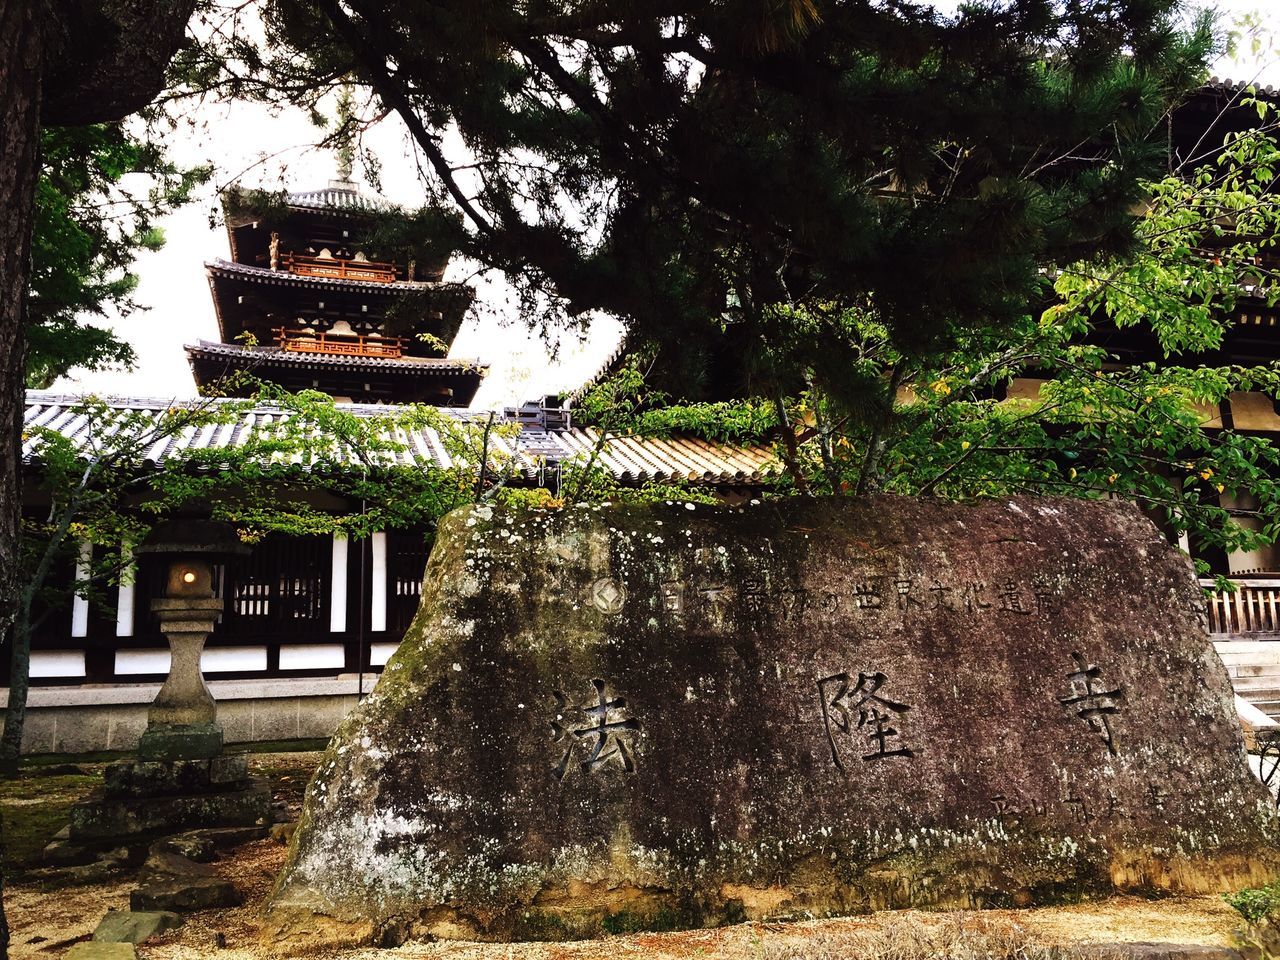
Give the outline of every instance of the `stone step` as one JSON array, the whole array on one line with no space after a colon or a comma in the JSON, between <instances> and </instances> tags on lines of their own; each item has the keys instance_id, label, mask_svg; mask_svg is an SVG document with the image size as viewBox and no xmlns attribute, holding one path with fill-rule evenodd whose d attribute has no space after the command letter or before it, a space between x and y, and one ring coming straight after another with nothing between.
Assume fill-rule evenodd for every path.
<instances>
[{"instance_id":1,"label":"stone step","mask_svg":"<svg viewBox=\"0 0 1280 960\"><path fill-rule=\"evenodd\" d=\"M165 931L181 925L182 917L177 913L170 911L131 911L109 910L95 929L92 936L92 941L135 944L141 943Z\"/></svg>"},{"instance_id":2,"label":"stone step","mask_svg":"<svg viewBox=\"0 0 1280 960\"><path fill-rule=\"evenodd\" d=\"M1267 715L1274 720L1280 720L1280 689L1266 689L1250 690L1237 687L1235 691L1238 696Z\"/></svg>"},{"instance_id":3,"label":"stone step","mask_svg":"<svg viewBox=\"0 0 1280 960\"><path fill-rule=\"evenodd\" d=\"M1244 686L1238 686L1232 691L1235 695L1261 709L1267 709L1262 704L1280 700L1280 691L1275 687L1258 686L1254 687Z\"/></svg>"},{"instance_id":4,"label":"stone step","mask_svg":"<svg viewBox=\"0 0 1280 960\"><path fill-rule=\"evenodd\" d=\"M1264 688L1268 686L1280 690L1280 673L1274 674L1269 674L1258 672L1238 671L1234 674L1229 674L1231 682L1234 687Z\"/></svg>"},{"instance_id":5,"label":"stone step","mask_svg":"<svg viewBox=\"0 0 1280 960\"><path fill-rule=\"evenodd\" d=\"M218 859L218 852L263 839L268 836L268 826L247 826L198 829L175 835L158 837L146 835L123 838L117 837L78 843L65 838L56 838L46 847L42 858L44 866L36 874L53 880L66 879L86 882L100 880L128 869L136 869L151 857L177 855L195 863L208 863Z\"/></svg>"},{"instance_id":6,"label":"stone step","mask_svg":"<svg viewBox=\"0 0 1280 960\"><path fill-rule=\"evenodd\" d=\"M1280 698L1280 684L1273 682L1259 682L1242 681L1233 684L1233 690L1235 694L1253 702Z\"/></svg>"},{"instance_id":7,"label":"stone step","mask_svg":"<svg viewBox=\"0 0 1280 960\"><path fill-rule=\"evenodd\" d=\"M183 913L215 908L239 906L241 898L229 881L213 876L176 876L156 875L146 879L130 896L130 908L135 911L165 911Z\"/></svg>"},{"instance_id":8,"label":"stone step","mask_svg":"<svg viewBox=\"0 0 1280 960\"><path fill-rule=\"evenodd\" d=\"M130 943L99 941L90 940L74 944L63 956L64 960L136 960L137 956L136 948Z\"/></svg>"},{"instance_id":9,"label":"stone step","mask_svg":"<svg viewBox=\"0 0 1280 960\"><path fill-rule=\"evenodd\" d=\"M1274 699L1280 695L1280 683L1276 683L1275 680L1266 680L1260 681L1246 679L1233 683L1234 692L1238 695L1250 700L1259 700Z\"/></svg>"},{"instance_id":10,"label":"stone step","mask_svg":"<svg viewBox=\"0 0 1280 960\"><path fill-rule=\"evenodd\" d=\"M86 846L75 844L65 839L54 839L43 850L41 859L44 865L52 867L62 867L83 866L101 858L101 850Z\"/></svg>"},{"instance_id":11,"label":"stone step","mask_svg":"<svg viewBox=\"0 0 1280 960\"><path fill-rule=\"evenodd\" d=\"M238 905L240 898L233 885L219 876L213 866L195 861L157 845L145 863L139 887L131 893L130 904L133 911L159 911L184 912Z\"/></svg>"},{"instance_id":12,"label":"stone step","mask_svg":"<svg viewBox=\"0 0 1280 960\"><path fill-rule=\"evenodd\" d=\"M1253 687L1236 687L1234 691L1236 695L1265 711L1267 709L1266 704L1280 704L1280 688L1263 686Z\"/></svg>"},{"instance_id":13,"label":"stone step","mask_svg":"<svg viewBox=\"0 0 1280 960\"><path fill-rule=\"evenodd\" d=\"M1274 665L1250 663L1243 663L1233 666L1228 665L1228 673L1232 680L1254 678L1265 678L1275 680L1280 677L1280 664Z\"/></svg>"},{"instance_id":14,"label":"stone step","mask_svg":"<svg viewBox=\"0 0 1280 960\"><path fill-rule=\"evenodd\" d=\"M1265 640L1250 640L1241 639L1226 641L1215 641L1214 648L1225 661L1228 657L1239 656L1253 656L1263 660L1275 657L1280 657L1280 640L1275 639Z\"/></svg>"},{"instance_id":15,"label":"stone step","mask_svg":"<svg viewBox=\"0 0 1280 960\"><path fill-rule=\"evenodd\" d=\"M188 795L213 791L242 789L249 779L247 754L228 754L210 759L163 761L127 761L108 765L104 772L104 795L110 798L139 796Z\"/></svg>"},{"instance_id":16,"label":"stone step","mask_svg":"<svg viewBox=\"0 0 1280 960\"><path fill-rule=\"evenodd\" d=\"M70 820L70 837L73 842L101 842L120 837L157 836L177 833L203 827L268 827L272 820L270 788L264 783L254 782L247 788L239 791L169 796L110 797L99 795L72 808Z\"/></svg>"}]
</instances>

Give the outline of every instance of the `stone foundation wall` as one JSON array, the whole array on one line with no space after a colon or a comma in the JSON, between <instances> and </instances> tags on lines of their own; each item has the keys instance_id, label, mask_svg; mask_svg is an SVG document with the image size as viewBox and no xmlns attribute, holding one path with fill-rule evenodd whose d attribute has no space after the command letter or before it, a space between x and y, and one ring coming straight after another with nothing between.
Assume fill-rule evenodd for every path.
<instances>
[{"instance_id":1,"label":"stone foundation wall","mask_svg":"<svg viewBox=\"0 0 1280 960\"><path fill-rule=\"evenodd\" d=\"M263 681L213 681L208 684L218 702L218 721L223 727L227 744L282 740L329 738L347 713L357 705L356 676L334 678ZM146 726L146 710L160 685L140 684L127 686L39 688L31 692L22 750L28 754L57 753L73 754L135 749ZM364 692L371 691L376 677L365 676Z\"/></svg>"}]
</instances>

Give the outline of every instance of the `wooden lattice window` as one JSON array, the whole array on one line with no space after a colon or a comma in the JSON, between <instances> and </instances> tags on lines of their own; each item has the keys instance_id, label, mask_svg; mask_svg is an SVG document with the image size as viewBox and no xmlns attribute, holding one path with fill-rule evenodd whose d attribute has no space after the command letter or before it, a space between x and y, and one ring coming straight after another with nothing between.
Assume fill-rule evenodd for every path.
<instances>
[{"instance_id":1,"label":"wooden lattice window","mask_svg":"<svg viewBox=\"0 0 1280 960\"><path fill-rule=\"evenodd\" d=\"M292 633L312 632L328 623L328 580L331 544L329 538L270 535L255 545L249 555L235 558L227 565L225 633L255 631L267 628Z\"/></svg>"},{"instance_id":2,"label":"wooden lattice window","mask_svg":"<svg viewBox=\"0 0 1280 960\"><path fill-rule=\"evenodd\" d=\"M398 636L404 634L417 610L420 598L422 581L430 546L421 532L405 531L388 532L388 632Z\"/></svg>"}]
</instances>

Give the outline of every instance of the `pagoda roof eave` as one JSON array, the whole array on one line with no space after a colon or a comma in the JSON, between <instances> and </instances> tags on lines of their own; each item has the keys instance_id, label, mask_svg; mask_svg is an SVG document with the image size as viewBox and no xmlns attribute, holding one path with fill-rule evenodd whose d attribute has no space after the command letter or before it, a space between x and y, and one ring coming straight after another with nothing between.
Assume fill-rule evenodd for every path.
<instances>
[{"instance_id":1,"label":"pagoda roof eave","mask_svg":"<svg viewBox=\"0 0 1280 960\"><path fill-rule=\"evenodd\" d=\"M287 351L275 346L257 347L202 341L184 346L193 377L200 390L242 372L290 390L320 389L335 396L373 395L385 403L403 401L430 403L437 406L466 406L471 403L488 370L487 366L470 360L453 358L368 357ZM233 382L230 387L234 394L242 389Z\"/></svg>"},{"instance_id":2,"label":"pagoda roof eave","mask_svg":"<svg viewBox=\"0 0 1280 960\"><path fill-rule=\"evenodd\" d=\"M448 374L473 374L482 378L490 367L473 359L404 357L398 358L286 351L278 347L230 344L201 340L196 343L184 345L184 349L190 356L236 359L272 363L286 363L292 366L316 369L351 368L412 373L426 376Z\"/></svg>"},{"instance_id":3,"label":"pagoda roof eave","mask_svg":"<svg viewBox=\"0 0 1280 960\"><path fill-rule=\"evenodd\" d=\"M466 288L465 284L441 281L398 281L387 283L327 277L305 276L284 271L238 263L219 258L203 262L207 273L211 276L274 285L295 287L299 289L345 289L367 294L395 295L413 291L449 291Z\"/></svg>"},{"instance_id":4,"label":"pagoda roof eave","mask_svg":"<svg viewBox=\"0 0 1280 960\"><path fill-rule=\"evenodd\" d=\"M246 294L254 289L277 296L310 295L322 300L328 294L390 305L396 298L406 295L426 295L433 307L452 320L445 327L454 331L474 296L474 290L468 284L449 282L398 281L394 283L375 283L332 278L308 277L216 259L204 262L220 336L225 343L234 340L245 329L254 327L238 305L237 291Z\"/></svg>"}]
</instances>

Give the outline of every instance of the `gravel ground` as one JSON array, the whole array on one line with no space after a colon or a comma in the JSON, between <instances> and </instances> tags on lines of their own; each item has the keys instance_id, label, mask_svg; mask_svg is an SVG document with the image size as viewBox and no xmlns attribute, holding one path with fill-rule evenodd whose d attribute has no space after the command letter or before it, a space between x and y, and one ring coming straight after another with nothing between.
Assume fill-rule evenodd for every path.
<instances>
[{"instance_id":1,"label":"gravel ground","mask_svg":"<svg viewBox=\"0 0 1280 960\"><path fill-rule=\"evenodd\" d=\"M728 960L789 960L802 957L814 960L872 960L878 950L868 948L870 942L896 946L883 952L901 960L913 953L902 949L903 943L917 943L958 924L978 929L997 941L1063 946L1092 942L1167 942L1229 945L1240 917L1217 897L1152 900L1126 898L1070 907L990 911L966 915L903 911L853 918L787 923L748 923L720 929L613 937L605 941L503 945L466 942L410 943L393 950L348 950L335 955L342 960L594 960L686 960L690 958L724 958ZM195 960L209 956L220 931L228 947L216 953L220 960L244 960L269 956L256 943L255 908L268 893L284 848L263 843L244 848L235 873L227 873L253 898L237 911L212 911L191 917L185 926L142 948L139 955L149 960ZM1001 951L964 951L997 960Z\"/></svg>"}]
</instances>

